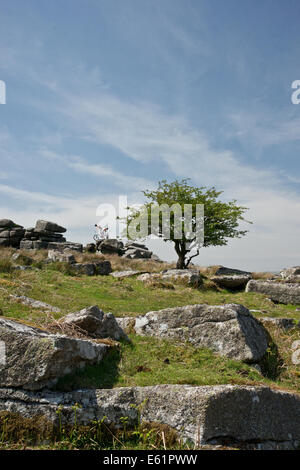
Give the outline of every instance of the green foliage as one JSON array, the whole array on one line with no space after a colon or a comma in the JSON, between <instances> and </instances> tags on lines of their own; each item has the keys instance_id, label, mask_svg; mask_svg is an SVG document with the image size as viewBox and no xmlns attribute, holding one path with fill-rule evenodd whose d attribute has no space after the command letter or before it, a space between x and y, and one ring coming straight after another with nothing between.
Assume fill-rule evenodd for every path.
<instances>
[{"instance_id":1,"label":"green foliage","mask_svg":"<svg viewBox=\"0 0 300 470\"><path fill-rule=\"evenodd\" d=\"M127 235L129 234L128 229L131 224L138 221L142 225L146 220L147 226L147 235L153 234L153 226L152 222L153 206L156 207L164 205L171 207L176 204L179 205L183 214L184 206L188 204L192 206L192 235L185 233L184 228L185 220L183 216L181 221L183 237L178 241L176 233L175 211L170 211L170 232L167 237L164 229L162 212L159 212L159 222L157 230L154 235L161 237L166 241L174 242L176 252L179 258L177 267L182 268L187 267L191 259L199 253L191 257L186 262L186 257L189 250L186 244L196 242L195 235L197 217L196 207L200 204L204 205L204 247L226 245L229 238L239 238L245 235L248 231L239 229L239 223L245 220L243 215L248 208L238 205L236 200L225 202L218 200L223 191L217 191L214 187L210 188L202 187L197 188L189 185L187 178L180 181L176 180L170 183L165 180L160 181L156 190L146 190L142 192L148 200L140 209L130 208L129 214L127 218ZM143 232L140 236L144 237ZM201 247L196 245L198 249Z\"/></svg>"}]
</instances>

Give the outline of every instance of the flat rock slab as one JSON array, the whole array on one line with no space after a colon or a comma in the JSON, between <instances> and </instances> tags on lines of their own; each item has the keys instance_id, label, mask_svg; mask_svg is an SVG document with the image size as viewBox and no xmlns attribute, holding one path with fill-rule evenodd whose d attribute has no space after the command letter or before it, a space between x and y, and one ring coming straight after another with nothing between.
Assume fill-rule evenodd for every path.
<instances>
[{"instance_id":1,"label":"flat rock slab","mask_svg":"<svg viewBox=\"0 0 300 470\"><path fill-rule=\"evenodd\" d=\"M146 282L152 280L157 280L162 279L160 280L177 281L181 281L185 282L188 286L196 288L202 286L203 282L201 275L196 271L186 269L180 270L182 269L171 269L169 270L165 270L159 273L147 273L140 275L137 279L141 281Z\"/></svg>"},{"instance_id":2,"label":"flat rock slab","mask_svg":"<svg viewBox=\"0 0 300 470\"><path fill-rule=\"evenodd\" d=\"M211 306L204 304L197 304L148 312L145 316L137 317L135 321L134 329L137 334L147 336L154 336L191 342L194 346L201 348L208 348L230 358L252 363L260 361L265 354L268 346L268 333L258 320L254 318L247 308L241 305L233 304L228 304L216 306Z\"/></svg>"},{"instance_id":3,"label":"flat rock slab","mask_svg":"<svg viewBox=\"0 0 300 470\"><path fill-rule=\"evenodd\" d=\"M230 385L208 386L168 385L158 385L145 387L131 387L91 390L80 390L68 393L42 392L33 393L28 391L0 388L0 409L17 413L25 417L44 416L51 422L59 426L59 420L64 424L74 424L74 412L72 408L76 402L82 406L76 411L77 424L88 424L93 420L101 420L106 416L106 423L122 428L122 418L127 417L127 428L135 425L140 421L155 422L167 425L176 430L182 439L189 439L197 445L231 443L235 445L247 445L251 448L276 449L295 449L300 443L300 397L295 394L263 387ZM60 406L60 417L56 412Z\"/></svg>"},{"instance_id":4,"label":"flat rock slab","mask_svg":"<svg viewBox=\"0 0 300 470\"><path fill-rule=\"evenodd\" d=\"M38 220L36 223L36 225L34 230L38 232L42 232L45 231L62 233L66 232L67 229L55 223L50 221Z\"/></svg>"},{"instance_id":5,"label":"flat rock slab","mask_svg":"<svg viewBox=\"0 0 300 470\"><path fill-rule=\"evenodd\" d=\"M246 292L255 292L259 293L264 294L274 302L285 304L300 305L300 284L285 283L274 281L266 281L250 280L246 287Z\"/></svg>"},{"instance_id":6,"label":"flat rock slab","mask_svg":"<svg viewBox=\"0 0 300 470\"><path fill-rule=\"evenodd\" d=\"M61 310L57 307L55 307L47 303L30 298L26 296L17 295L13 294L10 294L10 297L15 300L22 303L22 304L27 305L34 308L45 310L55 313L60 313ZM30 267L25 266L21 268L29 269L28 268Z\"/></svg>"},{"instance_id":7,"label":"flat rock slab","mask_svg":"<svg viewBox=\"0 0 300 470\"><path fill-rule=\"evenodd\" d=\"M220 287L230 289L244 289L246 285L251 278L251 275L245 274L233 274L231 275L220 275L216 276L216 275L210 278L212 281Z\"/></svg>"},{"instance_id":8,"label":"flat rock slab","mask_svg":"<svg viewBox=\"0 0 300 470\"><path fill-rule=\"evenodd\" d=\"M111 276L115 278L120 279L131 277L142 273L141 271L131 270L128 270L124 271L117 271L110 273Z\"/></svg>"},{"instance_id":9,"label":"flat rock slab","mask_svg":"<svg viewBox=\"0 0 300 470\"><path fill-rule=\"evenodd\" d=\"M220 266L215 273L216 276L223 275L251 275L251 272L249 272L237 269Z\"/></svg>"},{"instance_id":10,"label":"flat rock slab","mask_svg":"<svg viewBox=\"0 0 300 470\"><path fill-rule=\"evenodd\" d=\"M42 330L35 328L13 321L4 318L0 318L0 341L4 350L0 367L0 387L7 387L22 388L28 390L37 390L54 385L59 378L87 365L100 363L110 348L108 345L95 343L91 341L72 338L64 336L50 334Z\"/></svg>"}]
</instances>

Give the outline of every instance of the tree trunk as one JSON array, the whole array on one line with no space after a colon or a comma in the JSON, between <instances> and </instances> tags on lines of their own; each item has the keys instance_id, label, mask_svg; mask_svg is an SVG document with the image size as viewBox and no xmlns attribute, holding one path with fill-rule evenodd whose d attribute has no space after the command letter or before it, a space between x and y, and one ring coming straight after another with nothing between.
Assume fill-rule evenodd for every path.
<instances>
[{"instance_id":1,"label":"tree trunk","mask_svg":"<svg viewBox=\"0 0 300 470\"><path fill-rule=\"evenodd\" d=\"M178 256L178 258L176 266L177 269L186 269L186 263L185 259L187 252L185 249L185 247L184 243L180 243L179 241L175 241L175 250Z\"/></svg>"},{"instance_id":2,"label":"tree trunk","mask_svg":"<svg viewBox=\"0 0 300 470\"><path fill-rule=\"evenodd\" d=\"M186 268L185 261L185 256L179 255L178 258L176 266L177 269L184 269Z\"/></svg>"}]
</instances>

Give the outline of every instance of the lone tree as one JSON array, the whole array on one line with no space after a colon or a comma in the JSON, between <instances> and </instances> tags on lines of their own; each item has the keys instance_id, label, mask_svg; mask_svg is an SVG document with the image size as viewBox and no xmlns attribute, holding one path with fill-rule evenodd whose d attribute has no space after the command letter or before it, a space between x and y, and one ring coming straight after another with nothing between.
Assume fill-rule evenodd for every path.
<instances>
[{"instance_id":1,"label":"lone tree","mask_svg":"<svg viewBox=\"0 0 300 470\"><path fill-rule=\"evenodd\" d=\"M247 208L237 205L237 201L223 202L218 199L223 191L218 191L214 188L194 187L188 184L189 178L169 183L165 180L159 181L157 189L152 191L148 190L142 192L149 201L138 208L130 207L126 221L126 236L131 239L142 239L151 234L161 238L165 241L173 241L175 250L178 256L177 269L184 269L188 267L192 258L199 255L200 246L219 246L228 244L228 238L241 238L249 231L237 229L240 221L245 221L243 215ZM198 211L199 205L204 205L204 213L201 218L204 224L204 237L200 242L199 233L199 215ZM187 218L185 209L186 205L190 206L188 229L187 228ZM168 221L166 222L166 214Z\"/></svg>"}]
</instances>

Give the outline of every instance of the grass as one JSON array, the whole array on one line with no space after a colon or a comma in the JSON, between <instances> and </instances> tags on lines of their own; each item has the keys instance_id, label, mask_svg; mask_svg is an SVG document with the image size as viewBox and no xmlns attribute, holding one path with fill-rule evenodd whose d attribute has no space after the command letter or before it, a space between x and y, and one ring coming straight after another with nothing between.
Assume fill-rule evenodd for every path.
<instances>
[{"instance_id":1,"label":"grass","mask_svg":"<svg viewBox=\"0 0 300 470\"><path fill-rule=\"evenodd\" d=\"M42 249L34 253L20 252L31 269L23 271L14 271L11 256L16 250L5 248L0 251L0 315L45 328L64 315L96 303L104 312L111 312L118 316L136 316L164 308L203 303L214 305L229 303L239 303L254 311L253 316L287 317L300 321L300 312L292 305L277 305L267 300L263 294L227 290L218 288L210 279L217 267L199 268L205 280L203 286L198 289L191 288L179 282L163 282L159 280L143 283L134 277L121 280L108 276L93 276L77 275L64 263L44 263L48 253ZM200 385L233 384L264 385L300 393L300 367L292 363L292 343L300 338L300 330L295 328L286 332L273 325L267 325L270 336L270 346L262 364L265 374L261 375L253 366L218 355L207 349L197 349L190 344L181 344L174 341L130 334L131 343L122 342L97 366L91 366L60 379L56 386L57 390L66 391L82 388L104 388L166 384L183 384ZM128 432L110 430L103 424L94 422L84 428L76 426L59 433L41 421L42 433L39 432L40 419L16 417L13 413L0 414L0 449L38 448L43 449L189 449L188 445L179 441L172 430L159 428L153 423L145 423ZM98 259L110 259L114 271L131 269L143 271L156 272L170 267L170 265L141 260L129 260L114 256L74 253L77 262L86 262ZM21 304L9 295L24 295L60 308L61 312L53 314ZM254 278L267 279L270 273L256 273ZM32 257L32 263L28 260L28 256ZM23 262L21 257L16 263Z\"/></svg>"},{"instance_id":2,"label":"grass","mask_svg":"<svg viewBox=\"0 0 300 470\"><path fill-rule=\"evenodd\" d=\"M68 313L96 304L106 312L111 312L117 316L137 316L151 311L169 307L203 303L214 305L228 303L239 303L254 311L255 316L289 317L299 321L300 314L293 305L277 305L269 301L261 294L219 289L207 277L202 287L198 289L191 288L181 283L154 282L146 284L134 278L120 280L109 276L99 276L71 275L65 263L42 263L47 254L41 249L33 255L33 269L24 271L4 270L0 273L0 315L19 320L45 328L52 322ZM196 385L228 383L266 383L300 391L299 369L291 363L291 343L300 337L298 329L292 329L289 333L272 327L268 327L272 337L277 345L282 362L280 366L274 363L274 355L271 350L265 366L269 371L273 368L273 380L264 378L253 368L241 363L222 358L207 350L197 350L190 345L182 345L153 338L141 338L133 336L131 345L122 344L120 350L112 353L102 365L95 368L89 368L75 376L66 378L61 386L73 388L78 386L97 387L107 387L133 385L147 385L163 383L188 383ZM37 300L41 300L61 309L61 313L50 314L45 311L26 306L11 298L10 294L26 295ZM154 270L153 262L137 260L128 260L113 256L105 256L112 261L113 269L122 270L130 268L144 271L148 269ZM8 264L14 251L10 249L3 249L0 253L0 269ZM77 261L95 260L96 254L75 254ZM161 263L155 263L155 269L162 269ZM213 273L214 269L208 268L206 274Z\"/></svg>"},{"instance_id":3,"label":"grass","mask_svg":"<svg viewBox=\"0 0 300 470\"><path fill-rule=\"evenodd\" d=\"M29 417L22 417L14 412L0 411L0 450L31 450L35 449L44 450L138 450L154 449L158 450L179 449L190 450L189 443L183 443L178 436L176 431L166 425L146 422L137 423L133 426L126 426L127 418L120 418L122 426L119 430L106 423L106 416L101 420L94 420L86 425L78 425L76 421L76 405L73 409L74 417L74 423L68 426L54 425L41 416Z\"/></svg>"},{"instance_id":4,"label":"grass","mask_svg":"<svg viewBox=\"0 0 300 470\"><path fill-rule=\"evenodd\" d=\"M60 391L70 391L80 388L105 388L135 386L145 386L161 384L176 384L209 385L232 383L263 383L262 377L257 370L250 366L215 354L207 349L197 349L189 344L179 344L171 341L148 337L140 337L136 335L130 335L132 343L123 342L119 350L112 351L100 365L88 367L84 370L60 379L55 388Z\"/></svg>"}]
</instances>

